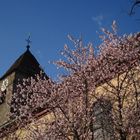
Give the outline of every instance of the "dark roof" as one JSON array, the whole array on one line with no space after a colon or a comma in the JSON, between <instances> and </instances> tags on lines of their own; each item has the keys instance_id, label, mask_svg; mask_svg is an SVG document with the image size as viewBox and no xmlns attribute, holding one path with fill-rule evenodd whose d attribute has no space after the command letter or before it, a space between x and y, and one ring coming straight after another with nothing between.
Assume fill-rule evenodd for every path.
<instances>
[{"instance_id":1,"label":"dark roof","mask_svg":"<svg viewBox=\"0 0 140 140\"><path fill-rule=\"evenodd\" d=\"M38 62L34 56L32 54L28 48L15 62L9 69L0 79L2 79L9 75L10 74L15 71L17 72L17 71L23 74L25 74L29 76L36 75L34 74L39 74L41 70L42 71L43 71L40 66Z\"/></svg>"}]
</instances>

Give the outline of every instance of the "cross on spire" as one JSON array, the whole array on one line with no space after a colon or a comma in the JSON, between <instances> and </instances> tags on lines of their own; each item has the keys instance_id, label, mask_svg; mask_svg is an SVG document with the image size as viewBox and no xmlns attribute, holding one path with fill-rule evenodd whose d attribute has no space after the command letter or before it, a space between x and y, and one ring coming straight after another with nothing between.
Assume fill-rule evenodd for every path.
<instances>
[{"instance_id":1,"label":"cross on spire","mask_svg":"<svg viewBox=\"0 0 140 140\"><path fill-rule=\"evenodd\" d=\"M26 45L27 49L28 50L29 50L31 42L30 37L31 39L30 33L27 39L25 39L27 43L27 47Z\"/></svg>"}]
</instances>

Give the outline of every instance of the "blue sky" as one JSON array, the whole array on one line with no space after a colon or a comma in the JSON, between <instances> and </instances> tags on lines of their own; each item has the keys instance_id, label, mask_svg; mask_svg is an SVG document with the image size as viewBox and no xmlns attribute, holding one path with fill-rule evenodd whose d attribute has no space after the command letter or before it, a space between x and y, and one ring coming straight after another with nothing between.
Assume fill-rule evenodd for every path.
<instances>
[{"instance_id":1,"label":"blue sky","mask_svg":"<svg viewBox=\"0 0 140 140\"><path fill-rule=\"evenodd\" d=\"M0 0L0 75L4 74L4 73L11 65L26 49L26 43L25 38L27 38L29 33L31 34L31 41L32 39L31 50L32 52L38 60L41 65L45 70L45 71L51 78L56 79L58 72L56 68L53 64L49 64L48 61L53 61L59 59L61 56L59 52L63 49L64 44L69 44L69 40L67 39L67 35L70 34L76 37L82 36L85 44L91 42L96 46L99 42L98 34L95 32L100 32L100 28L103 27L109 28L113 20L117 21L119 28L119 34L127 33L140 32L140 20L138 23L137 19L140 19L140 8L136 10L136 14L131 17L128 14L128 12L132 3L132 0Z\"/></svg>"}]
</instances>

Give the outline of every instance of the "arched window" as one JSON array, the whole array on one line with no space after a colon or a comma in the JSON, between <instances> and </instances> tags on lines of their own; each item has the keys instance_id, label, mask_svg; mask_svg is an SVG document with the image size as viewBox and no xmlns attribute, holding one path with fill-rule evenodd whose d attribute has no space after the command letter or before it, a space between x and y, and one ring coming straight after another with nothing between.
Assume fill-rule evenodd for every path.
<instances>
[{"instance_id":1,"label":"arched window","mask_svg":"<svg viewBox=\"0 0 140 140\"><path fill-rule=\"evenodd\" d=\"M93 105L93 113L95 118L95 122L93 123L94 135L95 139L104 140L109 140L113 139L113 135L114 135L113 131L113 127L112 118L111 111L112 107L111 102L105 99L100 99L102 100L96 101Z\"/></svg>"}]
</instances>

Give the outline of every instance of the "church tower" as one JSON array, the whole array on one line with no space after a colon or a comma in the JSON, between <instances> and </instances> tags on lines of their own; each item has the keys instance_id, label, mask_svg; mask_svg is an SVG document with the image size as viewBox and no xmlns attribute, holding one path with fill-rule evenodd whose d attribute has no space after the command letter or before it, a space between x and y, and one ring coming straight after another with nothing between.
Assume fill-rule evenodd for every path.
<instances>
[{"instance_id":1,"label":"church tower","mask_svg":"<svg viewBox=\"0 0 140 140\"><path fill-rule=\"evenodd\" d=\"M15 62L7 71L0 79L0 128L4 127L10 123L11 123L11 121L9 115L8 115L11 109L10 106L13 94L15 89L16 89L16 85L18 84L18 81L22 81L25 78L32 77L30 76L35 76L36 74L40 74L40 73L42 70L38 62L31 52L30 50L30 46L31 45L27 44L27 49ZM46 75L45 76L48 78Z\"/></svg>"}]
</instances>

